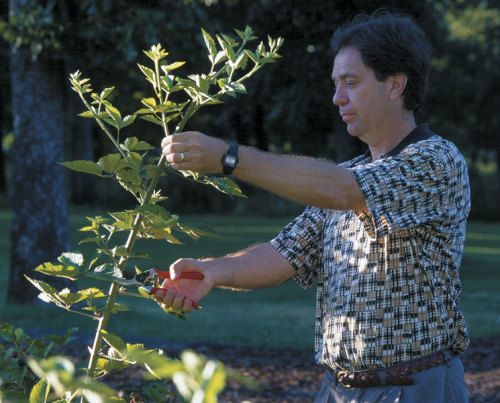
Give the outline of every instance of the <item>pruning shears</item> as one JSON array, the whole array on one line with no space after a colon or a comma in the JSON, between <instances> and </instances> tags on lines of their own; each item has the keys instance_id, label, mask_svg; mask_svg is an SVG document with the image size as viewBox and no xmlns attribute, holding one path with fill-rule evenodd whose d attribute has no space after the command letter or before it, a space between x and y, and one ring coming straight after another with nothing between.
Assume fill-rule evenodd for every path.
<instances>
[{"instance_id":1,"label":"pruning shears","mask_svg":"<svg viewBox=\"0 0 500 403\"><path fill-rule=\"evenodd\" d=\"M125 286L131 286L135 285L139 286L139 293L149 295L154 295L159 290L164 290L166 293L167 289L161 288L161 283L166 279L170 280L171 279L169 271L164 271L156 269L149 269L149 270L136 274L131 278L122 278L116 281L119 284ZM200 281L205 278L203 274L199 272L182 272L179 279L193 280ZM193 301L193 308L198 309L200 305Z\"/></svg>"}]
</instances>

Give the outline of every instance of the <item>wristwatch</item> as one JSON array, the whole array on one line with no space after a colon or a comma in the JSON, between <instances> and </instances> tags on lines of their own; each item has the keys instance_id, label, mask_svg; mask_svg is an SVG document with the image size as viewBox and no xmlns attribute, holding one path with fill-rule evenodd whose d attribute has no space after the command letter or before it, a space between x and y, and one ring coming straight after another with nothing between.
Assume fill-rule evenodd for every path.
<instances>
[{"instance_id":1,"label":"wristwatch","mask_svg":"<svg viewBox=\"0 0 500 403\"><path fill-rule=\"evenodd\" d=\"M223 156L221 161L223 168L223 173L226 175L230 175L233 171L239 164L238 149L239 146L236 140L231 140L229 143L229 148L227 152Z\"/></svg>"}]
</instances>

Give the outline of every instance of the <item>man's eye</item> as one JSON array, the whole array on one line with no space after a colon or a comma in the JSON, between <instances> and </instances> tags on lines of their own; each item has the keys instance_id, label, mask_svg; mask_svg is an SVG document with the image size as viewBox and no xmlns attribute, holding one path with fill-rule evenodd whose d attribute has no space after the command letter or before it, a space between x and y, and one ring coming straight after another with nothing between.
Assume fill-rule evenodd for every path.
<instances>
[{"instance_id":1,"label":"man's eye","mask_svg":"<svg viewBox=\"0 0 500 403\"><path fill-rule=\"evenodd\" d=\"M346 85L349 86L354 86L356 83L357 82L351 81L346 81Z\"/></svg>"}]
</instances>

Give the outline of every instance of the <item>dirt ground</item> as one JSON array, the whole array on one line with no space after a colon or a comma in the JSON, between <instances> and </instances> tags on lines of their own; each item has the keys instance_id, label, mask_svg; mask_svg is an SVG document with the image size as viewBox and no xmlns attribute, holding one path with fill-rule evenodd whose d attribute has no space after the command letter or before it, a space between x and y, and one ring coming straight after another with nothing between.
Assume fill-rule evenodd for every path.
<instances>
[{"instance_id":1,"label":"dirt ground","mask_svg":"<svg viewBox=\"0 0 500 403\"><path fill-rule=\"evenodd\" d=\"M242 386L230 381L223 393L219 397L219 401L224 402L281 403L290 402L312 402L321 382L323 370L314 364L312 352L304 352L282 349L271 349L222 346L191 346L196 352L221 361L243 374L251 376L257 379L261 386L261 390L253 390ZM474 403L489 403L500 402L500 338L475 339L463 357L470 400ZM130 373L115 374L115 379L110 379L109 384L119 390L130 390L131 383L140 383L139 379L136 374ZM180 350L167 348L164 351L171 356L177 354ZM177 402L181 400L172 398L165 401L172 402Z\"/></svg>"}]
</instances>

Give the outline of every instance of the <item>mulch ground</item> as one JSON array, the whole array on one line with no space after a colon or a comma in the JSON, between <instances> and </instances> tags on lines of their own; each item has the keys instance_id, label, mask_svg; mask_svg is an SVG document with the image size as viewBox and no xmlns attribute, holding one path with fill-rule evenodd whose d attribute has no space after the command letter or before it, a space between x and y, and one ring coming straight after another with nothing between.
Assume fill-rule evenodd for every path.
<instances>
[{"instance_id":1,"label":"mulch ground","mask_svg":"<svg viewBox=\"0 0 500 403\"><path fill-rule=\"evenodd\" d=\"M220 402L260 402L264 403L289 402L311 402L319 388L323 372L314 362L312 352L304 352L285 349L255 348L224 346L189 346L198 353L219 360L243 374L254 377L261 385L260 390L253 390L230 381L224 391L219 397ZM470 401L481 403L500 402L500 345L499 338L475 339L464 356L463 360L466 373L465 377L468 386ZM106 382L118 390L140 390L141 379L136 370L128 370L114 375ZM167 347L165 351L168 356L177 355L181 350ZM180 402L180 399L170 398L166 402Z\"/></svg>"}]
</instances>

